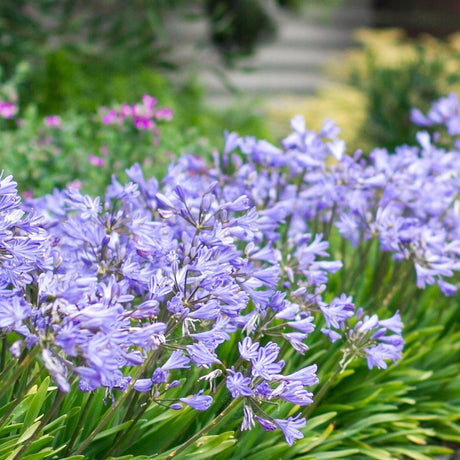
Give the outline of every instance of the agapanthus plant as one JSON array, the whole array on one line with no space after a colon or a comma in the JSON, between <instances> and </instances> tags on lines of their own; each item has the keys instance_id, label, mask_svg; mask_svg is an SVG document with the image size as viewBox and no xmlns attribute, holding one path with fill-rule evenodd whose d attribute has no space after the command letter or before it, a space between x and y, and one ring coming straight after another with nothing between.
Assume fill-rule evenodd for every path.
<instances>
[{"instance_id":1,"label":"agapanthus plant","mask_svg":"<svg viewBox=\"0 0 460 460\"><path fill-rule=\"evenodd\" d=\"M24 371L31 372L22 389L18 388L3 424L41 373L34 360L46 369L61 393L10 459L21 459L70 391L102 396L109 408L84 438L75 429L66 447L66 456L89 452L101 431L115 416L122 427L118 438L104 456L123 451L123 441L131 439L135 425L155 405L167 411L212 411L216 399L227 401L210 422L164 456L173 459L234 410L239 408L241 432L256 428L281 432L289 445L303 438L307 419L347 368L365 361L370 373L401 360L403 350L402 321L394 298L400 266L409 267L407 280L416 290L436 283L445 294L452 295L458 288L452 278L459 267L457 199L460 193L453 171L460 165L455 154L436 147L426 132L418 135L419 147L402 147L393 154L377 149L367 159L359 152L348 156L334 123L327 121L319 133L307 130L300 116L292 120L293 131L278 148L264 141L227 134L224 153L214 155L214 165L189 154L171 165L163 181L147 180L138 164L126 171L130 181L124 185L114 177L104 197L90 197L71 187L21 204L11 176L0 181L1 209L2 290L0 304L0 328L3 334L2 377L11 383ZM365 305L360 305L350 294L364 298L357 282L373 248L394 271L387 290L373 284ZM333 367L326 382L318 378L324 359L317 355L312 361L310 349L322 346L329 348ZM5 384L0 396L13 396ZM351 264L349 252L354 250L358 260Z\"/></svg>"}]
</instances>

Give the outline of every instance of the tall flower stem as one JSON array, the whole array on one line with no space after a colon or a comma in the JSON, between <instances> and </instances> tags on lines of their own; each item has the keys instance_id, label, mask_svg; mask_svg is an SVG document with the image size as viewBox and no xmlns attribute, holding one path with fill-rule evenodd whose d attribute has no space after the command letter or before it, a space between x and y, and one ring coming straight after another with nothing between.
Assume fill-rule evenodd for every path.
<instances>
[{"instance_id":1,"label":"tall flower stem","mask_svg":"<svg viewBox=\"0 0 460 460\"><path fill-rule=\"evenodd\" d=\"M327 393L333 383L339 374L343 372L351 361L355 358L352 355L347 361L348 355L346 351L342 358L329 378L315 395L314 402L310 405L303 411L302 415L306 417L310 416L313 411L319 404Z\"/></svg>"},{"instance_id":2,"label":"tall flower stem","mask_svg":"<svg viewBox=\"0 0 460 460\"><path fill-rule=\"evenodd\" d=\"M0 358L0 372L3 372L6 362L6 355L8 342L7 337L5 334L2 339L2 346Z\"/></svg>"},{"instance_id":3,"label":"tall flower stem","mask_svg":"<svg viewBox=\"0 0 460 460\"><path fill-rule=\"evenodd\" d=\"M293 215L294 214L290 213L285 222L282 236L281 240L284 244L287 241L288 235L289 230ZM298 197L299 193L300 193L306 172L306 168L304 168L301 173L297 178L296 185L296 196Z\"/></svg>"},{"instance_id":4,"label":"tall flower stem","mask_svg":"<svg viewBox=\"0 0 460 460\"><path fill-rule=\"evenodd\" d=\"M232 401L226 408L209 423L187 441L180 446L175 450L165 457L164 456L164 460L172 459L181 453L216 426L219 423L240 403L240 399L238 398Z\"/></svg>"},{"instance_id":5,"label":"tall flower stem","mask_svg":"<svg viewBox=\"0 0 460 460\"><path fill-rule=\"evenodd\" d=\"M304 410L302 416L309 417L314 410L319 404L325 396L331 385L341 371L341 369L338 365L334 372L320 389L314 398L314 402L310 405Z\"/></svg>"},{"instance_id":6,"label":"tall flower stem","mask_svg":"<svg viewBox=\"0 0 460 460\"><path fill-rule=\"evenodd\" d=\"M132 416L137 406L137 403L139 399L139 393L135 392L137 393L131 395L131 400L127 402L128 408L127 406L126 414L123 418L123 422L129 420Z\"/></svg>"},{"instance_id":7,"label":"tall flower stem","mask_svg":"<svg viewBox=\"0 0 460 460\"><path fill-rule=\"evenodd\" d=\"M364 270L368 261L368 256L374 241L375 240L371 239L366 242L365 246L360 248L357 259L355 261L355 268L347 278L344 287L344 291L347 292L351 289L356 280Z\"/></svg>"},{"instance_id":8,"label":"tall flower stem","mask_svg":"<svg viewBox=\"0 0 460 460\"><path fill-rule=\"evenodd\" d=\"M82 412L81 413L76 426L74 430L70 441L67 447L65 456L66 455L67 457L70 453L72 448L76 441L84 422L95 394L93 391L89 396L84 407Z\"/></svg>"},{"instance_id":9,"label":"tall flower stem","mask_svg":"<svg viewBox=\"0 0 460 460\"><path fill-rule=\"evenodd\" d=\"M325 226L323 239L327 241L329 241L329 239L333 225L335 221L337 210L337 203L334 203L331 213L331 216L329 220Z\"/></svg>"},{"instance_id":10,"label":"tall flower stem","mask_svg":"<svg viewBox=\"0 0 460 460\"><path fill-rule=\"evenodd\" d=\"M132 419L130 425L120 434L112 445L106 453L103 458L104 459L108 458L112 453L116 451L119 447L131 433L135 427L137 423L148 408L150 407L148 403L145 403L141 408L136 415L134 419Z\"/></svg>"}]
</instances>

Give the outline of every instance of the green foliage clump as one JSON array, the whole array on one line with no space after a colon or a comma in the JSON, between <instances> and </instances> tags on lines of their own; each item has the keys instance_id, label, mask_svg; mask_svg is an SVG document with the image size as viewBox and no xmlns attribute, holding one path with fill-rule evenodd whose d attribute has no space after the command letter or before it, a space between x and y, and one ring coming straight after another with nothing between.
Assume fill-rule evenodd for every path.
<instances>
[{"instance_id":1,"label":"green foliage clump","mask_svg":"<svg viewBox=\"0 0 460 460\"><path fill-rule=\"evenodd\" d=\"M359 135L370 142L392 149L399 145L412 142L418 129L410 121L410 110L415 106L426 112L433 101L457 88L460 81L460 49L456 48L453 43L444 43L428 37L415 41L408 40L399 31L378 33L364 31L358 36L364 48L361 54L356 53L351 57L348 79L349 84L365 94L366 102L366 118Z\"/></svg>"},{"instance_id":2,"label":"green foliage clump","mask_svg":"<svg viewBox=\"0 0 460 460\"><path fill-rule=\"evenodd\" d=\"M186 153L208 157L213 149L221 148L224 137L224 127L230 131L269 137L265 122L257 109L244 101L222 110L212 109L205 107L203 89L192 80L178 89L174 87L163 76L146 69L130 77L122 74L108 78L105 85L102 77L94 78L92 88L84 83L79 98L73 98L80 88L74 84L79 81L78 72L67 79L63 73L72 71L72 67L61 66L59 72L54 72L35 99L36 104L22 105L19 98L19 111L13 119L0 119L0 160L6 173L13 173L21 191L32 192L36 195L50 192L55 188L65 188L69 182L80 181L86 193L102 193L113 174L119 174L136 162L140 163L149 175L162 176L173 158ZM102 108L94 101L107 101L107 107L121 107L121 103L113 104L111 95L116 94L120 96L119 102L137 103L148 90L153 88L159 96L159 105L171 107L174 123L160 121L155 132L136 129L132 126L107 125L101 122ZM9 101L18 99L19 87L23 86L28 70L27 66L19 66L15 76L1 86L0 99ZM42 113L46 109L46 114L60 117L59 127L47 127ZM89 155L103 158L100 166L95 166L88 161ZM56 74L62 77L55 83ZM64 103L68 103L69 109L64 109ZM52 94L60 95L53 99Z\"/></svg>"},{"instance_id":3,"label":"green foliage clump","mask_svg":"<svg viewBox=\"0 0 460 460\"><path fill-rule=\"evenodd\" d=\"M297 113L303 113L308 126L318 130L323 119L327 117L337 121L341 127L344 139L351 150L361 149L368 151L377 145L391 149L399 145L413 143L417 129L410 122L410 108L417 107L426 113L432 101L451 92L460 93L460 36L456 35L450 37L448 41L442 41L427 36L421 37L417 40L409 39L399 30L378 31L364 29L357 32L356 36L359 46L355 49L346 52L338 62L330 66L327 72L336 82L320 88L316 96L301 99L297 98L287 99L282 107L268 106L269 123L276 126L286 122Z\"/></svg>"}]
</instances>

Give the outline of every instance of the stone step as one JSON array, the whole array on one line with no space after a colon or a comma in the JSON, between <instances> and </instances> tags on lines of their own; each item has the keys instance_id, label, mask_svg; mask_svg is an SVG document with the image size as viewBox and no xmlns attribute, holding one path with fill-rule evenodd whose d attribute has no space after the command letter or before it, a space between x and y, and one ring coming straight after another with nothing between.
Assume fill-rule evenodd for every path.
<instances>
[{"instance_id":1,"label":"stone step","mask_svg":"<svg viewBox=\"0 0 460 460\"><path fill-rule=\"evenodd\" d=\"M204 71L198 74L199 80L210 94L215 94L221 92L231 94L230 88L237 92L247 92L251 94L267 94L275 92L290 92L300 94L309 94L314 88L328 80L317 72L288 72L281 70L273 69L275 70L267 70L262 73L254 72L226 72L224 80L214 73Z\"/></svg>"},{"instance_id":2,"label":"stone step","mask_svg":"<svg viewBox=\"0 0 460 460\"><path fill-rule=\"evenodd\" d=\"M345 47L353 41L349 30L338 28L331 25L306 24L305 20L302 20L291 16L290 18L278 21L278 28L274 42L294 47L306 44L322 47ZM197 45L203 44L207 42L209 34L209 24L204 20L188 20L175 17L168 21L167 27L169 39L172 46Z\"/></svg>"},{"instance_id":3,"label":"stone step","mask_svg":"<svg viewBox=\"0 0 460 460\"><path fill-rule=\"evenodd\" d=\"M207 91L210 104L218 106L231 102L233 95L247 93L248 97L259 96L276 97L283 94L309 95L328 80L322 73L322 69L329 63L335 62L341 58L340 52L345 48L354 45L353 28L358 25L363 26L371 24L372 18L371 0L343 0L339 7L329 8L323 6L307 7L304 12L296 14L271 6L271 14L278 27L276 39L258 47L253 56L236 60L235 67L230 69L225 67L219 54L208 42L209 24L205 19L187 21L179 15L169 18L167 26L172 46L171 59L179 64L186 74L196 75Z\"/></svg>"},{"instance_id":4,"label":"stone step","mask_svg":"<svg viewBox=\"0 0 460 460\"><path fill-rule=\"evenodd\" d=\"M295 69L316 69L340 57L340 51L334 48L320 49L318 46L306 45L298 47L291 46L281 43L274 43L273 45L260 47L254 56L238 60L237 65L237 69L251 69L259 71L269 70L275 68L290 70ZM216 52L210 48L204 48L200 49L190 43L185 44L173 49L169 57L172 61L182 65L186 64L209 65L219 65L220 61ZM228 73L232 70L226 70Z\"/></svg>"},{"instance_id":5,"label":"stone step","mask_svg":"<svg viewBox=\"0 0 460 460\"><path fill-rule=\"evenodd\" d=\"M319 5L310 6L305 9L304 16L306 20L312 23L327 25L331 27L338 27L345 30L357 27L363 27L372 24L374 19L374 12L369 3L366 5L355 5L346 1L345 1L334 8L324 8L323 6Z\"/></svg>"}]
</instances>

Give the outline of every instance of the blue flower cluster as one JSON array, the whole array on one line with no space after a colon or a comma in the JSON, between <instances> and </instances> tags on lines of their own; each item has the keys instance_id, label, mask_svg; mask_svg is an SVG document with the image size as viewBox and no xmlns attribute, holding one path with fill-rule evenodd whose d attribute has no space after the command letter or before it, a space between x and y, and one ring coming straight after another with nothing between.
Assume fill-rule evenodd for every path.
<instances>
[{"instance_id":1,"label":"blue flower cluster","mask_svg":"<svg viewBox=\"0 0 460 460\"><path fill-rule=\"evenodd\" d=\"M418 133L418 147L401 146L392 153L377 148L366 158L360 151L348 156L335 124L327 120L319 132L306 129L302 117L292 119L292 132L278 148L264 141L227 132L223 154L215 154L211 165L201 158L186 155L170 166L162 182L145 178L138 164L126 171L130 181L123 185L114 177L104 198L89 197L73 187L21 204L11 176L0 181L0 253L1 259L0 328L5 334L14 331L23 337L10 348L16 357L38 346L41 360L62 391L70 391L70 375L77 375L79 389L85 392L105 388L110 396L114 390L150 393L151 401L180 411L185 405L204 411L213 403L212 391L204 395L206 385L226 387L231 397L244 400L242 430L252 429L257 423L268 431L280 428L289 444L302 437L301 429L307 421L299 415L285 419L272 418L263 408L264 403L311 405L315 397L309 389L318 383L316 363L286 373L282 352L287 347L308 358L309 337L318 326L331 342L341 341L343 348L342 370L353 359L365 356L369 368L384 368L401 358L404 344L399 311L386 320L355 307L352 297L344 293L336 297L326 290L329 277L342 268L342 262L330 259L328 239L333 229L354 246L378 240L381 251L390 253L398 263L405 260L413 264L418 288L436 283L445 294L452 295L458 288L450 279L460 267L460 181L460 157L456 150L443 150L427 132ZM182 369L197 377L195 394L172 399L168 390L179 387ZM233 338L238 345L238 357L230 362L220 346Z\"/></svg>"},{"instance_id":2,"label":"blue flower cluster","mask_svg":"<svg viewBox=\"0 0 460 460\"><path fill-rule=\"evenodd\" d=\"M44 243L47 239L47 233L39 224L35 213L26 213L21 206L21 200L17 193L17 185L12 176L3 177L1 173L0 178L0 311L0 330L14 330L23 335L29 337L29 332L24 320L36 314L31 303L27 302L24 296L25 289L34 281L33 272L49 270L51 267L47 263L48 246ZM36 342L31 338L30 342L31 346ZM14 345L13 350L17 349L18 345Z\"/></svg>"}]
</instances>

